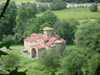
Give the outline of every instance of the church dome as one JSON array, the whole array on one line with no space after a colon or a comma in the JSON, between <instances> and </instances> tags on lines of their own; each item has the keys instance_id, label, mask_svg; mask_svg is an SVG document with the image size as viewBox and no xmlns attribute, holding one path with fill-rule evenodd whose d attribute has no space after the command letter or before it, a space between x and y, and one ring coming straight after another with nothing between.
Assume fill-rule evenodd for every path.
<instances>
[{"instance_id":1,"label":"church dome","mask_svg":"<svg viewBox=\"0 0 100 75\"><path fill-rule=\"evenodd\" d=\"M42 30L52 30L54 29L50 27L46 27Z\"/></svg>"}]
</instances>

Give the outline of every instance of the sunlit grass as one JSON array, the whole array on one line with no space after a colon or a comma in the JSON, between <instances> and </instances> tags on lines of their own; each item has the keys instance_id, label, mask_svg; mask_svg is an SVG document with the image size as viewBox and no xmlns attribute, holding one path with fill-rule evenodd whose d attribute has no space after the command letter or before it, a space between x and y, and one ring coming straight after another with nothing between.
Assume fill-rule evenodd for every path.
<instances>
[{"instance_id":1,"label":"sunlit grass","mask_svg":"<svg viewBox=\"0 0 100 75\"><path fill-rule=\"evenodd\" d=\"M5 52L9 54L11 53L18 56L20 58L20 62L19 60L21 66L27 65L28 64L33 63L37 60L35 59L29 59L21 55L20 53L24 48L24 47L20 45L16 45L12 47L15 47L10 49L13 49L11 50L6 50Z\"/></svg>"},{"instance_id":2,"label":"sunlit grass","mask_svg":"<svg viewBox=\"0 0 100 75\"><path fill-rule=\"evenodd\" d=\"M89 8L69 8L67 9L62 10L52 11L56 14L54 15L57 15L58 19L59 19L63 20L61 19L67 20L71 18L74 18L80 21L84 21L85 20L90 19L94 20L100 18L100 8L99 8L98 12L91 12L90 13ZM37 14L37 16L40 16L44 13L39 13L41 14Z\"/></svg>"}]
</instances>

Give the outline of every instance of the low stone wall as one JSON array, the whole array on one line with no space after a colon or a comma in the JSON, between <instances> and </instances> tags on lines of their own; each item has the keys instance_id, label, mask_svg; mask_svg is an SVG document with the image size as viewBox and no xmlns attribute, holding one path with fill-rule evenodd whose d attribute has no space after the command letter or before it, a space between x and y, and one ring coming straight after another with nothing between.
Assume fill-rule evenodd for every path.
<instances>
[{"instance_id":1,"label":"low stone wall","mask_svg":"<svg viewBox=\"0 0 100 75\"><path fill-rule=\"evenodd\" d=\"M29 54L27 54L23 51L21 51L20 54L21 55L30 59L31 59Z\"/></svg>"}]
</instances>

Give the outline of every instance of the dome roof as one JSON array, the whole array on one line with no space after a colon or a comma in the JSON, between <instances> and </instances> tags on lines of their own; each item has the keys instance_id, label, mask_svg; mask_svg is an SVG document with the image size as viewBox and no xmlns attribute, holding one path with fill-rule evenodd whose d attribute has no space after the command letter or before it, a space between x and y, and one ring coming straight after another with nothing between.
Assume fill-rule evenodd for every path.
<instances>
[{"instance_id":1,"label":"dome roof","mask_svg":"<svg viewBox=\"0 0 100 75\"><path fill-rule=\"evenodd\" d=\"M46 27L42 30L52 30L54 29L50 27Z\"/></svg>"},{"instance_id":2,"label":"dome roof","mask_svg":"<svg viewBox=\"0 0 100 75\"><path fill-rule=\"evenodd\" d=\"M64 43L60 40L56 40L55 43Z\"/></svg>"}]
</instances>

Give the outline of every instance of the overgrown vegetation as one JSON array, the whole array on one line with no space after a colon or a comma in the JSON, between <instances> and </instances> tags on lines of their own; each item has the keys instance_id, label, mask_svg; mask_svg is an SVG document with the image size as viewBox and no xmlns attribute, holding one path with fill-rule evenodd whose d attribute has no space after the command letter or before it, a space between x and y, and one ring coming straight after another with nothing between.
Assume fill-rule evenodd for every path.
<instances>
[{"instance_id":1,"label":"overgrown vegetation","mask_svg":"<svg viewBox=\"0 0 100 75\"><path fill-rule=\"evenodd\" d=\"M98 10L98 5L96 4L92 4L89 8L91 12L97 12Z\"/></svg>"}]
</instances>

